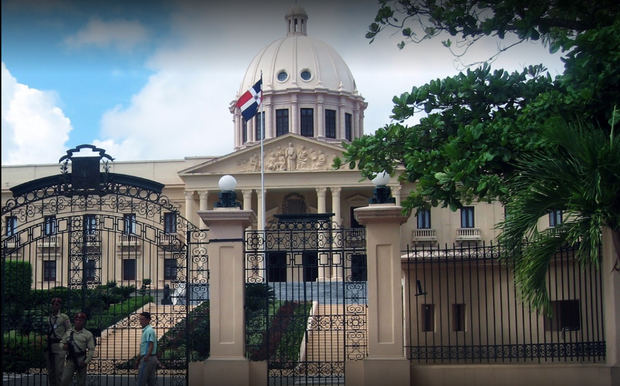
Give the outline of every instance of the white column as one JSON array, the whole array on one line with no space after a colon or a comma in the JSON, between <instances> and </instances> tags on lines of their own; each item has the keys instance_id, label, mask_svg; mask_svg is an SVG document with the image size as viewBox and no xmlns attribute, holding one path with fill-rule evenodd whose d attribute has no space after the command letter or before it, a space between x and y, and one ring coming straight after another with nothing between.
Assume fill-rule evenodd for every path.
<instances>
[{"instance_id":1,"label":"white column","mask_svg":"<svg viewBox=\"0 0 620 386\"><path fill-rule=\"evenodd\" d=\"M320 188L316 188L317 198L317 212L320 213L325 213L326 211L326 190L325 186Z\"/></svg>"},{"instance_id":2,"label":"white column","mask_svg":"<svg viewBox=\"0 0 620 386\"><path fill-rule=\"evenodd\" d=\"M263 107L265 114L265 139L271 138L275 138L275 126L273 114L274 112L273 106L271 102L271 97L265 97ZM260 107L259 110L260 112Z\"/></svg>"},{"instance_id":3,"label":"white column","mask_svg":"<svg viewBox=\"0 0 620 386\"><path fill-rule=\"evenodd\" d=\"M207 190L202 190L198 192L199 196L199 208L201 211L209 209L208 208L208 197L209 191Z\"/></svg>"},{"instance_id":4,"label":"white column","mask_svg":"<svg viewBox=\"0 0 620 386\"><path fill-rule=\"evenodd\" d=\"M199 191L200 204L199 205L200 210L207 210L208 208L208 199L209 191L207 190L201 190L203 191Z\"/></svg>"},{"instance_id":5,"label":"white column","mask_svg":"<svg viewBox=\"0 0 620 386\"><path fill-rule=\"evenodd\" d=\"M341 225L341 199L340 201L341 188L339 187L332 187L330 188L332 195L332 210L334 213L334 221L339 225Z\"/></svg>"},{"instance_id":6,"label":"white column","mask_svg":"<svg viewBox=\"0 0 620 386\"><path fill-rule=\"evenodd\" d=\"M257 192L257 200L258 198L257 205L257 214L258 212L257 221L257 228L260 230L264 221L265 217L265 213L263 213L263 209L261 204L262 200L262 193L259 188L259 190L255 191ZM265 196L266 194L266 188L265 190Z\"/></svg>"},{"instance_id":7,"label":"white column","mask_svg":"<svg viewBox=\"0 0 620 386\"><path fill-rule=\"evenodd\" d=\"M299 115L299 110L297 100L297 96L293 94L292 96L291 94L291 125L290 132L297 134L300 134Z\"/></svg>"},{"instance_id":8,"label":"white column","mask_svg":"<svg viewBox=\"0 0 620 386\"><path fill-rule=\"evenodd\" d=\"M252 190L250 189L244 189L243 191L242 189L243 201L243 210L252 210L252 200L251 202L252 194ZM249 230L252 226L250 223Z\"/></svg>"},{"instance_id":9,"label":"white column","mask_svg":"<svg viewBox=\"0 0 620 386\"><path fill-rule=\"evenodd\" d=\"M336 138L339 139L344 139L345 137L345 108L344 97L341 96L337 114L337 124L336 128L337 128Z\"/></svg>"},{"instance_id":10,"label":"white column","mask_svg":"<svg viewBox=\"0 0 620 386\"><path fill-rule=\"evenodd\" d=\"M359 111L357 108L353 110L352 125L352 139L359 138L363 133L360 132L359 121Z\"/></svg>"},{"instance_id":11,"label":"white column","mask_svg":"<svg viewBox=\"0 0 620 386\"><path fill-rule=\"evenodd\" d=\"M341 188L339 187L331 187L332 201L332 210L334 213L334 222L337 224L335 228L340 228L341 224L341 204L340 200ZM336 280L339 281L343 280L343 266L344 262L342 254L334 254L332 260L332 280ZM340 232L340 229L336 229L335 232ZM336 237L333 238L336 240Z\"/></svg>"},{"instance_id":12,"label":"white column","mask_svg":"<svg viewBox=\"0 0 620 386\"><path fill-rule=\"evenodd\" d=\"M194 202L193 197L194 191L185 191L185 218L189 221L193 223L194 212L195 212L194 206Z\"/></svg>"},{"instance_id":13,"label":"white column","mask_svg":"<svg viewBox=\"0 0 620 386\"><path fill-rule=\"evenodd\" d=\"M324 114L324 99L323 95L317 95L317 107L315 115L315 126L317 127L317 131L315 134L316 137L321 138L325 137Z\"/></svg>"},{"instance_id":14,"label":"white column","mask_svg":"<svg viewBox=\"0 0 620 386\"><path fill-rule=\"evenodd\" d=\"M392 195L395 199L395 203L397 206L401 206L401 185L391 186L391 189Z\"/></svg>"}]
</instances>

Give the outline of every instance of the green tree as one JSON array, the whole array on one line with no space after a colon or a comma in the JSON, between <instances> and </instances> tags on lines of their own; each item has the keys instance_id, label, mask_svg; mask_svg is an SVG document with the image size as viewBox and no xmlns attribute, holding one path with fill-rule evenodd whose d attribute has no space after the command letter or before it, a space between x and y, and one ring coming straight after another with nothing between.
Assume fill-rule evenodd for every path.
<instances>
[{"instance_id":1,"label":"green tree","mask_svg":"<svg viewBox=\"0 0 620 386\"><path fill-rule=\"evenodd\" d=\"M499 242L506 247L507 257L515 260L515 277L525 299L536 307L548 308L549 300L546 285L546 274L553 255L559 248L566 245L577 246L576 258L582 263L591 263L598 267L602 227L609 227L612 231L613 242L620 251L620 136L614 135L613 126L616 122L613 118L611 135L606 136L602 130L597 130L586 124L568 124L560 120L548 125L543 135L550 143L549 148L523 157L516 162L516 172L509 182L510 200L507 205L507 219L499 225L502 230ZM556 209L563 209L566 221L540 232L536 227L539 218Z\"/></svg>"},{"instance_id":2,"label":"green tree","mask_svg":"<svg viewBox=\"0 0 620 386\"><path fill-rule=\"evenodd\" d=\"M334 166L339 168L343 161L351 168L358 167L366 178L382 170L392 173L397 169L401 179L415 184L415 188L403 203L407 210L440 205L456 209L473 201L499 201L507 205L508 213L516 213L523 202L537 198L538 210L526 219L514 215L503 224L503 242L509 244L512 257L521 271L517 274L526 298L538 305L545 305L544 280L550 254L561 242L580 243L580 258L584 261L599 261L593 244L600 241L601 226L611 227L615 240L620 240L617 219L618 208L609 197L603 203L601 195L617 192L616 175L605 171L604 165L616 165L618 151L613 134L612 113L620 101L620 4L610 0L597 1L511 0L491 2L480 0L380 0L377 15L366 36L372 42L376 36L386 30L399 30L403 37L399 47L429 39L446 38L441 43L448 48L465 47L464 51L481 38L495 37L501 41L509 35L515 36L498 54L521 41L538 39L553 52L560 50L565 64L564 73L552 79L541 65L533 65L520 72L492 71L488 63L447 78L432 81L393 98L392 123L344 146L343 160L337 159ZM543 216L550 208L563 210L571 214L568 222L555 231L567 236L539 237L532 227L534 215ZM589 154L592 158L580 156L577 148L568 148L556 135L566 127L573 145L585 149L607 138L608 149ZM540 172L542 176L567 179L556 182L546 196L524 193L538 191L537 183L546 181L525 178ZM557 167L555 176L540 171L543 157ZM583 189L583 175L601 178L590 185L598 194ZM414 125L405 124L407 120L422 112L427 114ZM524 251L522 243L523 235L536 241ZM571 172L559 173L562 166Z\"/></svg>"}]
</instances>

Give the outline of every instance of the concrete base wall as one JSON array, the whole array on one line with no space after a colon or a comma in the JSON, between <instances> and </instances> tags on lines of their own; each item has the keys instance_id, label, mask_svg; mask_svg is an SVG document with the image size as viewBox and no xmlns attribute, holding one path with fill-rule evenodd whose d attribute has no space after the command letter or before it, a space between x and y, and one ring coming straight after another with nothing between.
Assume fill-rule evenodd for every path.
<instances>
[{"instance_id":1,"label":"concrete base wall","mask_svg":"<svg viewBox=\"0 0 620 386\"><path fill-rule=\"evenodd\" d=\"M454 385L467 386L480 386L484 385L495 386L600 386L612 386L620 384L620 368L601 365L584 365L573 364L569 365L436 365L422 366L416 365L411 367L411 386L450 386Z\"/></svg>"}]
</instances>

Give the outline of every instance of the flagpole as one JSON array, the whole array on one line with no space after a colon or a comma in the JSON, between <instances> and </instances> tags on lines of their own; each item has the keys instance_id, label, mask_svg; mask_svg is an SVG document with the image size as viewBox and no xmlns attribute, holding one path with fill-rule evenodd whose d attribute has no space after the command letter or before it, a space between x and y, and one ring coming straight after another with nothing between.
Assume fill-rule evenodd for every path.
<instances>
[{"instance_id":1,"label":"flagpole","mask_svg":"<svg viewBox=\"0 0 620 386\"><path fill-rule=\"evenodd\" d=\"M261 225L261 229L264 233L265 227L265 219L266 215L265 208L265 199L264 176L264 139L265 135L264 114L263 99L262 74L261 70L261 101L260 106L261 134L260 142L261 162L261 208L262 212Z\"/></svg>"}]
</instances>

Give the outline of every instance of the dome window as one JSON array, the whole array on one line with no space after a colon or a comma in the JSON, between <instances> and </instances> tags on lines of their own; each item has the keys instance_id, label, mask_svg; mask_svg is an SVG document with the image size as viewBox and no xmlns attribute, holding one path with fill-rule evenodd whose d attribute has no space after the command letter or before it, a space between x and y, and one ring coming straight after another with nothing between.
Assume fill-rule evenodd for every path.
<instances>
[{"instance_id":1,"label":"dome window","mask_svg":"<svg viewBox=\"0 0 620 386\"><path fill-rule=\"evenodd\" d=\"M287 80L288 76L287 72L285 70L281 70L277 75L277 77L278 81L283 82Z\"/></svg>"},{"instance_id":2,"label":"dome window","mask_svg":"<svg viewBox=\"0 0 620 386\"><path fill-rule=\"evenodd\" d=\"M311 72L307 69L303 69L305 70L302 70L300 75L303 80L308 81L310 80L312 76Z\"/></svg>"}]
</instances>

